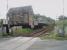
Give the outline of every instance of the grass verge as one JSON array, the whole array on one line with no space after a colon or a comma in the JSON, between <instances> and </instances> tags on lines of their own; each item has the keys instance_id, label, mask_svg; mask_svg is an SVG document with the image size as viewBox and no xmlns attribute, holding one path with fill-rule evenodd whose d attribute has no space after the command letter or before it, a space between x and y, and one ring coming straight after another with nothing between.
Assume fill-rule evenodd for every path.
<instances>
[{"instance_id":1,"label":"grass verge","mask_svg":"<svg viewBox=\"0 0 67 50\"><path fill-rule=\"evenodd\" d=\"M67 35L66 33L64 37L60 37L57 33L51 33L53 32L49 33L50 34L46 35L45 34L40 36L40 37L42 40L46 39L50 39L61 40L67 40Z\"/></svg>"},{"instance_id":2,"label":"grass verge","mask_svg":"<svg viewBox=\"0 0 67 50\"><path fill-rule=\"evenodd\" d=\"M16 29L14 33L14 35L20 36L18 35L24 36L26 36L30 35L33 30L28 28L25 28L21 29Z\"/></svg>"}]
</instances>

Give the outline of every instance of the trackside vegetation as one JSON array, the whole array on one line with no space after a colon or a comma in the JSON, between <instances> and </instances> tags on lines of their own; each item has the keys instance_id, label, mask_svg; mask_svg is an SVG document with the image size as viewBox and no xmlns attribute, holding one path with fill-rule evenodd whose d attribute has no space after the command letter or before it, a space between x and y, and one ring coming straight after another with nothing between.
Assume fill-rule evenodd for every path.
<instances>
[{"instance_id":1,"label":"trackside vegetation","mask_svg":"<svg viewBox=\"0 0 67 50\"><path fill-rule=\"evenodd\" d=\"M47 35L45 35L45 34L40 36L40 37L42 40L49 39L60 40L67 40L67 35L66 33L64 37L59 36L59 34L57 33L52 32Z\"/></svg>"},{"instance_id":2,"label":"trackside vegetation","mask_svg":"<svg viewBox=\"0 0 67 50\"><path fill-rule=\"evenodd\" d=\"M32 29L28 28L24 28L22 29L21 27L20 29L16 29L13 33L13 35L18 36L28 36L34 31Z\"/></svg>"},{"instance_id":3,"label":"trackside vegetation","mask_svg":"<svg viewBox=\"0 0 67 50\"><path fill-rule=\"evenodd\" d=\"M42 34L41 39L49 39L62 40L67 40L67 17L65 15L63 20L63 18L62 14L60 17L59 15L59 19L55 21L55 27L56 27L53 31L49 32L48 31L48 35L43 35ZM63 28L64 26L64 36L60 36L60 35L58 31L58 30ZM55 32L55 30L56 30L56 31Z\"/></svg>"}]
</instances>

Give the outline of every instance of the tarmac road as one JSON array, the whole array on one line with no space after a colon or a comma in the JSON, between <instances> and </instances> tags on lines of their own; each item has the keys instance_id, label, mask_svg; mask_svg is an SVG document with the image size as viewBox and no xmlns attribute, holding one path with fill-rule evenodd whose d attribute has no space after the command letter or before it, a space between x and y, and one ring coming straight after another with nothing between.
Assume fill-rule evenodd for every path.
<instances>
[{"instance_id":1,"label":"tarmac road","mask_svg":"<svg viewBox=\"0 0 67 50\"><path fill-rule=\"evenodd\" d=\"M29 37L12 37L8 38L0 38L0 50L67 50L67 40L62 41L52 40L53 39L47 40L41 40L40 38L36 37L37 38ZM31 40L29 39L34 38ZM26 43L26 41L27 41L27 42Z\"/></svg>"},{"instance_id":2,"label":"tarmac road","mask_svg":"<svg viewBox=\"0 0 67 50\"><path fill-rule=\"evenodd\" d=\"M32 46L27 49L28 50L67 50L67 40L62 41L52 40L38 40L40 41L36 41Z\"/></svg>"},{"instance_id":3,"label":"tarmac road","mask_svg":"<svg viewBox=\"0 0 67 50\"><path fill-rule=\"evenodd\" d=\"M32 37L13 37L13 38L0 38L0 50L26 50L26 48L30 47L38 38L34 38L34 39L30 40ZM30 40L30 41L29 40ZM29 42L28 42L29 41Z\"/></svg>"}]
</instances>

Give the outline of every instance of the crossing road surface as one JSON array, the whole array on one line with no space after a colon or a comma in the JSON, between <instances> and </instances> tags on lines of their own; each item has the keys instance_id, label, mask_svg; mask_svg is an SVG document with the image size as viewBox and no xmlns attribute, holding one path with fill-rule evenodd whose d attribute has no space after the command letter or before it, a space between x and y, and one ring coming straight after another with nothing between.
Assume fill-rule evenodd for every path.
<instances>
[{"instance_id":1,"label":"crossing road surface","mask_svg":"<svg viewBox=\"0 0 67 50\"><path fill-rule=\"evenodd\" d=\"M32 37L15 37L15 38L2 38L2 39L0 38L1 40L0 40L0 50L26 50L26 48L29 48L38 38L34 38L33 40ZM31 39L32 39L32 40Z\"/></svg>"},{"instance_id":2,"label":"crossing road surface","mask_svg":"<svg viewBox=\"0 0 67 50\"><path fill-rule=\"evenodd\" d=\"M62 41L52 40L40 40L39 42L39 40L35 42L32 46L27 49L28 50L67 50L67 40Z\"/></svg>"},{"instance_id":3,"label":"crossing road surface","mask_svg":"<svg viewBox=\"0 0 67 50\"><path fill-rule=\"evenodd\" d=\"M64 41L57 41L57 40L42 40L40 38L36 37L36 38L33 38L33 37L11 37L11 38L0 38L0 50L67 50L67 40L64 40ZM33 38L33 39L32 38ZM32 40L31 40L32 39Z\"/></svg>"}]
</instances>

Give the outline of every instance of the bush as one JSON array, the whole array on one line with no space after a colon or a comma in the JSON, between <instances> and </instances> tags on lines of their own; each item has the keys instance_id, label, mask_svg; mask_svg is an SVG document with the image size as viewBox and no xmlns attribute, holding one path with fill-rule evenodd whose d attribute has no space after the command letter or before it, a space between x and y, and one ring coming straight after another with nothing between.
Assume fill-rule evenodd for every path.
<instances>
[{"instance_id":1,"label":"bush","mask_svg":"<svg viewBox=\"0 0 67 50\"><path fill-rule=\"evenodd\" d=\"M20 36L19 35L23 36L27 36L30 35L33 30L28 28L25 28L21 29L17 29L14 31L14 35Z\"/></svg>"},{"instance_id":2,"label":"bush","mask_svg":"<svg viewBox=\"0 0 67 50\"><path fill-rule=\"evenodd\" d=\"M49 33L49 35L43 35L39 38L44 39L50 39L61 40L67 40L67 35L66 33L64 37L57 36L60 34L56 33Z\"/></svg>"}]
</instances>

